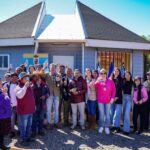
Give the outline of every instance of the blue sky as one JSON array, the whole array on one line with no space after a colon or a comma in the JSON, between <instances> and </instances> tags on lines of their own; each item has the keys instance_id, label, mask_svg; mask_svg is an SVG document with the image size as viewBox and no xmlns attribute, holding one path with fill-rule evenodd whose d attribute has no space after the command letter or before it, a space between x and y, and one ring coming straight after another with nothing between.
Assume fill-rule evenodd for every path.
<instances>
[{"instance_id":1,"label":"blue sky","mask_svg":"<svg viewBox=\"0 0 150 150\"><path fill-rule=\"evenodd\" d=\"M150 35L150 0L79 0L83 3L94 9L103 15L131 30L136 33L140 35ZM0 22L10 17L15 15L20 12L34 5L43 0L0 0ZM46 7L47 13L52 14L70 14L74 13L76 0L45 0L46 2Z\"/></svg>"}]
</instances>

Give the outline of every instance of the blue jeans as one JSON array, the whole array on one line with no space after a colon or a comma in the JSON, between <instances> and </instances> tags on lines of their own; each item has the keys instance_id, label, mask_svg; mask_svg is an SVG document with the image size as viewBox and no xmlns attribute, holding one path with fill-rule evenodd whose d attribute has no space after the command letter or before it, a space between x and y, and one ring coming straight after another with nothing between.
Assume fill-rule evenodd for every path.
<instances>
[{"instance_id":1,"label":"blue jeans","mask_svg":"<svg viewBox=\"0 0 150 150\"><path fill-rule=\"evenodd\" d=\"M51 118L52 108L54 105L54 123L57 124L58 124L59 120L59 97L57 96L50 96L47 100L46 104L47 102L47 120L50 125L51 122Z\"/></svg>"},{"instance_id":2,"label":"blue jeans","mask_svg":"<svg viewBox=\"0 0 150 150\"><path fill-rule=\"evenodd\" d=\"M132 100L131 95L124 94L123 97L123 108L124 122L123 130L126 132L130 132L130 115L132 103Z\"/></svg>"},{"instance_id":3,"label":"blue jeans","mask_svg":"<svg viewBox=\"0 0 150 150\"><path fill-rule=\"evenodd\" d=\"M120 128L121 120L122 108L122 104L112 104L111 107L111 116L113 127Z\"/></svg>"},{"instance_id":4,"label":"blue jeans","mask_svg":"<svg viewBox=\"0 0 150 150\"><path fill-rule=\"evenodd\" d=\"M40 109L41 108L37 109L35 113L33 115L32 128L32 132L36 133L36 132L38 128L38 132L41 132L43 128L44 114L44 110L42 108Z\"/></svg>"},{"instance_id":5,"label":"blue jeans","mask_svg":"<svg viewBox=\"0 0 150 150\"><path fill-rule=\"evenodd\" d=\"M109 127L110 123L110 104L106 104L98 103L99 113L99 119L100 127Z\"/></svg>"},{"instance_id":6,"label":"blue jeans","mask_svg":"<svg viewBox=\"0 0 150 150\"><path fill-rule=\"evenodd\" d=\"M15 128L16 116L17 115L16 111L16 107L12 107L11 121L11 131L14 132L15 132Z\"/></svg>"},{"instance_id":7,"label":"blue jeans","mask_svg":"<svg viewBox=\"0 0 150 150\"><path fill-rule=\"evenodd\" d=\"M32 114L28 114L26 115L18 115L19 125L20 133L20 137L22 140L26 140L30 137L30 133L32 122Z\"/></svg>"},{"instance_id":8,"label":"blue jeans","mask_svg":"<svg viewBox=\"0 0 150 150\"><path fill-rule=\"evenodd\" d=\"M95 100L96 101L90 100L88 100L87 103L88 115L92 116L96 116L96 109L97 101Z\"/></svg>"}]
</instances>

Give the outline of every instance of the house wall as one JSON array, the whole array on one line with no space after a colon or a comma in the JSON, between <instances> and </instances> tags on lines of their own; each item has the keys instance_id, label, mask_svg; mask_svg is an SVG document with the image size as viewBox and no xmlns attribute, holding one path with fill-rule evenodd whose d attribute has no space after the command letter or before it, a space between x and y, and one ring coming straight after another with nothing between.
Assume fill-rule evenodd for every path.
<instances>
[{"instance_id":1,"label":"house wall","mask_svg":"<svg viewBox=\"0 0 150 150\"><path fill-rule=\"evenodd\" d=\"M85 54L84 59L85 57L84 62L84 70L87 68L89 68L93 70L94 69L96 69L96 65L97 59L96 61L97 57L96 58L97 53L96 48L89 47L85 47L85 53L84 51Z\"/></svg>"},{"instance_id":2,"label":"house wall","mask_svg":"<svg viewBox=\"0 0 150 150\"><path fill-rule=\"evenodd\" d=\"M133 77L138 76L139 76L143 77L144 73L144 56L143 51L139 50L140 51L136 50L138 51L134 50L132 56L132 69Z\"/></svg>"},{"instance_id":3,"label":"house wall","mask_svg":"<svg viewBox=\"0 0 150 150\"><path fill-rule=\"evenodd\" d=\"M10 59L10 64L12 64L13 70L13 72L15 68L21 64L24 63L23 60L23 54L26 53L34 53L34 46L20 46L18 47L0 47L0 54L8 54ZM3 77L4 73L8 70L0 70L0 77Z\"/></svg>"},{"instance_id":4,"label":"house wall","mask_svg":"<svg viewBox=\"0 0 150 150\"><path fill-rule=\"evenodd\" d=\"M48 44L44 43L40 44L42 43L39 44L38 53L48 53L49 55L49 63L52 63L53 61L53 57L54 55L63 56L74 56L74 68L78 68L78 69L82 70L82 48L81 44L71 44L59 45L47 43ZM62 63L63 65L63 62Z\"/></svg>"}]
</instances>

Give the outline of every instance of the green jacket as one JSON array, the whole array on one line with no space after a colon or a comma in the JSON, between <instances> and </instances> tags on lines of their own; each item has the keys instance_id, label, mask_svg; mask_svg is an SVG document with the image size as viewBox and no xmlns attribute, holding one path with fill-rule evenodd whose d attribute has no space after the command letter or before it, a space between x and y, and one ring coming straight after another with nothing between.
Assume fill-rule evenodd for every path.
<instances>
[{"instance_id":1,"label":"green jacket","mask_svg":"<svg viewBox=\"0 0 150 150\"><path fill-rule=\"evenodd\" d=\"M55 76L53 76L48 73L47 72L44 76L50 91L50 95L55 96L60 96L58 97L62 96L59 94L61 94L60 92L61 84L61 80L60 82L56 82L56 76L61 76L59 74L55 74Z\"/></svg>"}]
</instances>

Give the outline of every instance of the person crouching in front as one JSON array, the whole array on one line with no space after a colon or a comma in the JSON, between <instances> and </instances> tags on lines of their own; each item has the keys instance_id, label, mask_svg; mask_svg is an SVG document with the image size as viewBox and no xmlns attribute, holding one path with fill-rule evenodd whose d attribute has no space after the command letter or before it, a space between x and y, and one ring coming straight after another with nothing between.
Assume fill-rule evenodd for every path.
<instances>
[{"instance_id":1,"label":"person crouching in front","mask_svg":"<svg viewBox=\"0 0 150 150\"><path fill-rule=\"evenodd\" d=\"M30 141L31 141L30 134L31 127L32 123L32 118L33 114L35 111L35 101L33 91L30 85L29 78L25 72L21 72L19 75L19 83L15 90L17 99L17 111L19 124L20 136L21 140L20 144L23 146L28 146Z\"/></svg>"}]
</instances>

